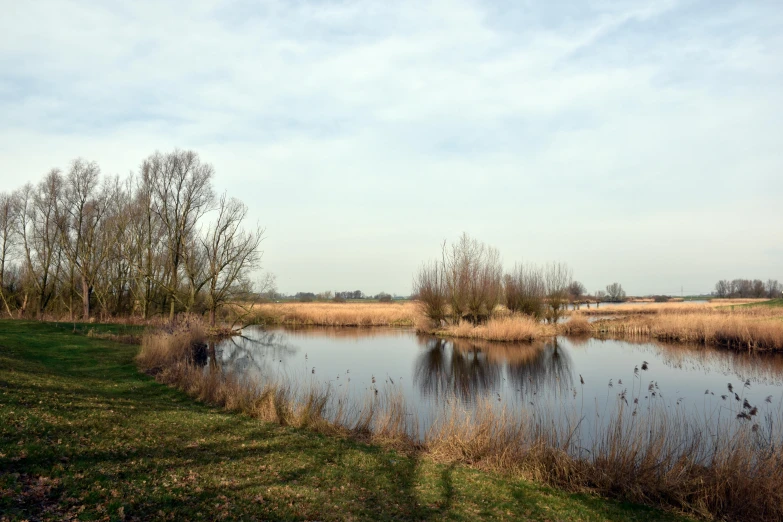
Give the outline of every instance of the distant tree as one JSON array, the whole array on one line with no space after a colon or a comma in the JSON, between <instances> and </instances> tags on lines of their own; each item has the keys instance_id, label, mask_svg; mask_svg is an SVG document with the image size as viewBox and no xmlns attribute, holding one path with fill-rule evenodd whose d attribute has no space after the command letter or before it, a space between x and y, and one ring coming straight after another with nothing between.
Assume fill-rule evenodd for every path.
<instances>
[{"instance_id":1,"label":"distant tree","mask_svg":"<svg viewBox=\"0 0 783 522\"><path fill-rule=\"evenodd\" d=\"M607 300L611 302L620 302L624 300L626 296L626 293L623 289L621 284L616 282L606 286Z\"/></svg>"},{"instance_id":2,"label":"distant tree","mask_svg":"<svg viewBox=\"0 0 783 522\"><path fill-rule=\"evenodd\" d=\"M577 281L572 281L568 288L568 292L571 300L579 300L586 292L586 288L581 282Z\"/></svg>"},{"instance_id":3,"label":"distant tree","mask_svg":"<svg viewBox=\"0 0 783 522\"><path fill-rule=\"evenodd\" d=\"M778 281L773 279L769 279L766 284L766 289L767 297L772 298L779 298L783 292L783 287Z\"/></svg>"},{"instance_id":4,"label":"distant tree","mask_svg":"<svg viewBox=\"0 0 783 522\"><path fill-rule=\"evenodd\" d=\"M316 295L314 293L310 292L297 292L294 297L299 301L302 302L311 302L316 299Z\"/></svg>"},{"instance_id":5,"label":"distant tree","mask_svg":"<svg viewBox=\"0 0 783 522\"><path fill-rule=\"evenodd\" d=\"M597 301L601 301L605 300L606 296L606 292L602 290L599 290L595 291L594 296L595 297Z\"/></svg>"},{"instance_id":6,"label":"distant tree","mask_svg":"<svg viewBox=\"0 0 783 522\"><path fill-rule=\"evenodd\" d=\"M376 297L377 298L379 302L391 302L393 297L389 294L384 292L380 292Z\"/></svg>"},{"instance_id":7,"label":"distant tree","mask_svg":"<svg viewBox=\"0 0 783 522\"><path fill-rule=\"evenodd\" d=\"M762 298L766 296L766 290L763 281L757 279L753 281L752 288L752 297L757 298Z\"/></svg>"},{"instance_id":8,"label":"distant tree","mask_svg":"<svg viewBox=\"0 0 783 522\"><path fill-rule=\"evenodd\" d=\"M731 282L727 280L721 280L716 283L715 288L715 295L719 298L726 298L730 296L731 290Z\"/></svg>"}]
</instances>

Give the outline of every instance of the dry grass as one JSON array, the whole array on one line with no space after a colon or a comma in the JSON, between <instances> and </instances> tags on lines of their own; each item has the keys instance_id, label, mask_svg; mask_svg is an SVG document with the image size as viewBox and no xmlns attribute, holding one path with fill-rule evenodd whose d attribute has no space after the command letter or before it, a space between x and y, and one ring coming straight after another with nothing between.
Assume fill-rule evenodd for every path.
<instances>
[{"instance_id":1,"label":"dry grass","mask_svg":"<svg viewBox=\"0 0 783 522\"><path fill-rule=\"evenodd\" d=\"M263 304L256 305L253 309L252 316L256 323L271 325L302 326L329 326L352 327L377 326L413 326L418 307L413 302L394 303L315 303L285 303Z\"/></svg>"},{"instance_id":2,"label":"dry grass","mask_svg":"<svg viewBox=\"0 0 783 522\"><path fill-rule=\"evenodd\" d=\"M527 316L519 315L510 316L491 319L484 324L474 326L471 322L463 321L456 325L448 325L440 329L430 330L428 331L437 335L457 338L472 339L501 342L528 342L554 335L556 331L552 325L543 324Z\"/></svg>"},{"instance_id":3,"label":"dry grass","mask_svg":"<svg viewBox=\"0 0 783 522\"><path fill-rule=\"evenodd\" d=\"M574 312L570 316L568 321L557 325L558 333L566 335L582 335L592 333L593 329L592 325L582 313Z\"/></svg>"},{"instance_id":4,"label":"dry grass","mask_svg":"<svg viewBox=\"0 0 783 522\"><path fill-rule=\"evenodd\" d=\"M648 336L658 340L718 346L741 350L762 351L783 351L783 317L744 311L731 313L710 312L679 314L660 314L656 316L631 316L613 320L596 322L591 325L595 332L615 335Z\"/></svg>"},{"instance_id":5,"label":"dry grass","mask_svg":"<svg viewBox=\"0 0 783 522\"><path fill-rule=\"evenodd\" d=\"M147 373L157 373L183 361L187 362L192 359L194 349L205 346L206 335L203 326L198 322L182 323L177 329L162 329L146 332L142 338L140 351L137 357L137 362Z\"/></svg>"},{"instance_id":6,"label":"dry grass","mask_svg":"<svg viewBox=\"0 0 783 522\"><path fill-rule=\"evenodd\" d=\"M681 412L667 412L665 408L654 408L638 416L621 404L616 409L612 420L587 449L580 443L578 421L568 427L547 422L545 411L514 416L505 409L498 410L488 401L471 414L455 410L447 412L427 436L426 451L439 461L457 461L484 468L509 471L572 490L595 491L637 502L678 508L704 517L733 520L780 520L783 515L783 452L750 424L731 430L725 425L713 432ZM778 410L775 422L781 421L781 415Z\"/></svg>"},{"instance_id":7,"label":"dry grass","mask_svg":"<svg viewBox=\"0 0 783 522\"><path fill-rule=\"evenodd\" d=\"M200 400L270 422L312 429L323 433L379 443L442 462L456 462L527 477L574 491L589 491L633 501L673 508L711 518L734 520L780 520L783 516L783 452L779 443L783 411L765 410L764 419L735 419L742 406L729 406L721 424L709 424L705 419L656 404L634 407L634 396L618 399L609 423L600 430L581 437L581 413L575 409L568 422L557 422L547 407L525 407L511 411L487 401L472 411L460 410L455 400L445 407L422 441L415 419L400 393L371 392L359 405L327 386L298 386L294 383L247 381L218 367L197 367L189 361L192 348L202 342L202 333L197 325L190 331L162 332L145 335L138 363L146 370L156 369L158 380L180 388Z\"/></svg>"},{"instance_id":8,"label":"dry grass","mask_svg":"<svg viewBox=\"0 0 783 522\"><path fill-rule=\"evenodd\" d=\"M709 302L703 303L695 303L682 301L676 302L637 304L639 305L627 304L603 303L597 308L584 309L580 312L591 316L602 315L646 315L669 314L702 313L715 310L727 313L732 311L730 307L734 305L750 304L768 301L764 299L714 299ZM760 310L754 307L745 310Z\"/></svg>"}]
</instances>

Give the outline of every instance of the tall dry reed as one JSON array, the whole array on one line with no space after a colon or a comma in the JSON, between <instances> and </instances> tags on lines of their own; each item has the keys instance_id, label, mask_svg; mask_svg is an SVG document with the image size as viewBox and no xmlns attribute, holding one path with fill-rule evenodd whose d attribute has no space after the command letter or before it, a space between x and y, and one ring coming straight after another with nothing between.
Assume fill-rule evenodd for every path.
<instances>
[{"instance_id":1,"label":"tall dry reed","mask_svg":"<svg viewBox=\"0 0 783 522\"><path fill-rule=\"evenodd\" d=\"M554 335L556 331L553 326L544 324L524 315L512 315L512 316L489 319L485 324L475 325L465 320L456 325L448 325L441 329L433 330L435 334L449 337L504 342L528 342Z\"/></svg>"},{"instance_id":2,"label":"tall dry reed","mask_svg":"<svg viewBox=\"0 0 783 522\"><path fill-rule=\"evenodd\" d=\"M664 341L687 343L695 343L723 347L739 350L760 351L783 351L783 319L779 319L747 313L690 313L686 314L661 314L653 317L643 316L633 316L617 319L592 323L593 332L615 335L645 336Z\"/></svg>"},{"instance_id":3,"label":"tall dry reed","mask_svg":"<svg viewBox=\"0 0 783 522\"><path fill-rule=\"evenodd\" d=\"M374 326L413 326L418 307L414 302L394 303L273 303L256 305L253 310L252 317L257 323L271 325L302 326L332 326L351 327Z\"/></svg>"}]
</instances>

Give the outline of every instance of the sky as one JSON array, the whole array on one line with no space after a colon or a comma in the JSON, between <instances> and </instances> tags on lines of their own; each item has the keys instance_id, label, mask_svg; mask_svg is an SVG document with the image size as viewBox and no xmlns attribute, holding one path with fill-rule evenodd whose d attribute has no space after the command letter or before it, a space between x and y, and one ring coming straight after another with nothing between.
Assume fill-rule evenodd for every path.
<instances>
[{"instance_id":1,"label":"sky","mask_svg":"<svg viewBox=\"0 0 783 522\"><path fill-rule=\"evenodd\" d=\"M0 1L0 192L13 190L78 157L99 162L103 173L127 175L155 150L193 149L216 169L215 186L249 205L251 222L265 226L263 269L276 275L280 292L355 290L409 295L414 274L423 261L438 257L442 241L455 241L463 231L499 250L508 269L518 262L565 261L590 292L619 281L630 295L708 293L720 278L783 278L783 7L779 1L530 2L526 1L233 1Z\"/></svg>"}]
</instances>

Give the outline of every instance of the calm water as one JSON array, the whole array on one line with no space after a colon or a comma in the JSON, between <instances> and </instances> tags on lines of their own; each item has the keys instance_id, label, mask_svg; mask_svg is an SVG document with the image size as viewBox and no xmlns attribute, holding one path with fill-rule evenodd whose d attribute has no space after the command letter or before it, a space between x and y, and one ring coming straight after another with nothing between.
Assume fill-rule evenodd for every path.
<instances>
[{"instance_id":1,"label":"calm water","mask_svg":"<svg viewBox=\"0 0 783 522\"><path fill-rule=\"evenodd\" d=\"M408 407L419 416L420 430L425 430L443 406L456 404L469 411L477 402L489 400L512 411L531 405L544 410L553 418L576 414L589 425L600 423L623 401L630 408L668 408L706 419L735 418L745 399L763 415L780 409L783 399L783 356L754 356L710 349L613 340L564 338L538 344L520 344L443 340L400 329L343 329L267 330L247 328L243 337L230 338L217 345L213 362L252 379L285 379L304 386L311 382L330 385L333 390L358 401L379 392L396 391L404 395ZM735 392L727 391L730 382Z\"/></svg>"}]
</instances>

